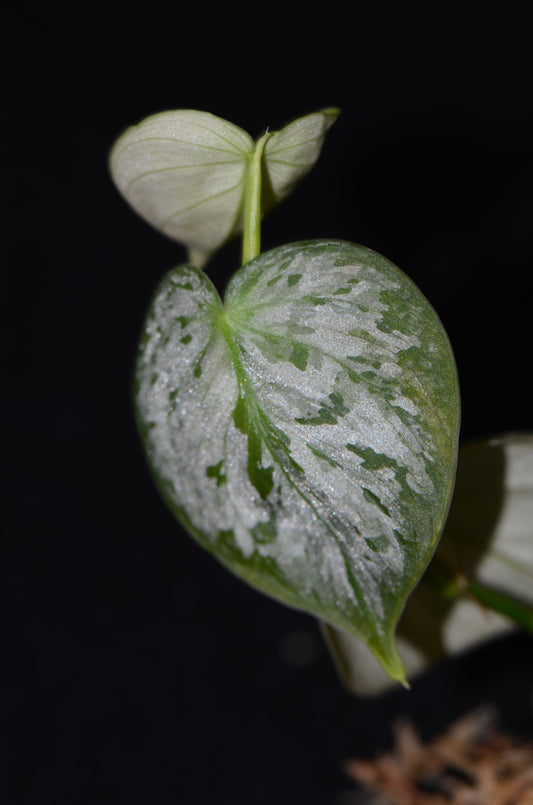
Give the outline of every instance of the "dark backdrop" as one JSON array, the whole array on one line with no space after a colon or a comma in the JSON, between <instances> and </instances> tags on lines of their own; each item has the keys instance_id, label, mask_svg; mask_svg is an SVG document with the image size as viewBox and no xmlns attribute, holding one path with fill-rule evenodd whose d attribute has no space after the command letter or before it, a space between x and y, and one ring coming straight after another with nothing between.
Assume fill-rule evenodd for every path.
<instances>
[{"instance_id":1,"label":"dark backdrop","mask_svg":"<svg viewBox=\"0 0 533 805\"><path fill-rule=\"evenodd\" d=\"M524 636L511 638L436 669L412 687L371 702L351 698L342 690L311 618L270 601L233 578L183 534L157 496L142 457L131 414L130 381L138 333L151 292L162 274L185 257L181 248L153 231L124 204L111 184L106 165L109 148L124 128L161 109L187 107L210 110L255 134L328 104L343 110L314 172L263 225L263 248L306 237L337 237L365 244L385 254L416 281L440 314L454 346L463 391L463 438L530 427L532 216L531 95L524 21L513 18L477 21L470 31L457 19L393 19L380 8L374 21L330 12L288 25L285 10L257 9L257 15L200 8L195 17L161 7L52 10L44 6L23 9L6 25L4 193L9 213L3 294L7 371L2 395L7 526L1 567L0 714L3 773L0 800L7 805L171 803L348 805L356 800L341 765L348 755L369 756L390 745L393 718L406 713L427 738L471 708L490 700L512 730L531 735L532 644ZM235 244L218 255L212 269L220 287L239 261Z\"/></svg>"}]
</instances>

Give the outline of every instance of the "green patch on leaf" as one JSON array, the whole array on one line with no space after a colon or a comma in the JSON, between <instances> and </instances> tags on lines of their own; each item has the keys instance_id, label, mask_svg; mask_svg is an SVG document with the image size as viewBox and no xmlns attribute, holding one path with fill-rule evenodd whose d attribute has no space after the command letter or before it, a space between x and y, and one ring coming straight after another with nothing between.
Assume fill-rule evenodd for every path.
<instances>
[{"instance_id":1,"label":"green patch on leaf","mask_svg":"<svg viewBox=\"0 0 533 805\"><path fill-rule=\"evenodd\" d=\"M273 466L262 467L262 449L263 441L260 433L256 428L255 423L250 416L250 411L244 396L240 396L233 412L233 420L236 426L243 434L247 435L247 444L248 456L247 467L249 479L252 485L259 493L262 499L266 499L273 488Z\"/></svg>"},{"instance_id":2,"label":"green patch on leaf","mask_svg":"<svg viewBox=\"0 0 533 805\"><path fill-rule=\"evenodd\" d=\"M287 279L287 283L289 287L292 287L298 283L302 276L300 273L296 273L298 274L293 274L289 275Z\"/></svg>"},{"instance_id":3,"label":"green patch on leaf","mask_svg":"<svg viewBox=\"0 0 533 805\"><path fill-rule=\"evenodd\" d=\"M376 537L369 537L365 538L365 542L372 551L378 553L387 549L389 542L388 538L384 536L380 536Z\"/></svg>"},{"instance_id":4,"label":"green patch on leaf","mask_svg":"<svg viewBox=\"0 0 533 805\"><path fill-rule=\"evenodd\" d=\"M335 459L318 448L309 443L307 445L315 457L319 458L320 460L324 461L333 467L340 467L341 465Z\"/></svg>"},{"instance_id":5,"label":"green patch on leaf","mask_svg":"<svg viewBox=\"0 0 533 805\"><path fill-rule=\"evenodd\" d=\"M313 416L296 418L296 420L299 424L316 426L325 425L337 425L338 417L342 417L350 410L345 407L343 397L335 392L328 394L330 402L319 407L317 414Z\"/></svg>"},{"instance_id":6,"label":"green patch on leaf","mask_svg":"<svg viewBox=\"0 0 533 805\"><path fill-rule=\"evenodd\" d=\"M384 505L379 497L368 489L362 487L363 494L366 499L372 503L373 503L383 512L388 516L390 516L390 512L388 508Z\"/></svg>"},{"instance_id":7,"label":"green patch on leaf","mask_svg":"<svg viewBox=\"0 0 533 805\"><path fill-rule=\"evenodd\" d=\"M305 371L307 367L307 363L309 358L309 352L308 348L301 344L294 344L289 360L301 371Z\"/></svg>"},{"instance_id":8,"label":"green patch on leaf","mask_svg":"<svg viewBox=\"0 0 533 805\"><path fill-rule=\"evenodd\" d=\"M271 287L280 281L283 277L282 273L270 279L268 283L268 286Z\"/></svg>"},{"instance_id":9,"label":"green patch on leaf","mask_svg":"<svg viewBox=\"0 0 533 805\"><path fill-rule=\"evenodd\" d=\"M206 476L209 478L216 478L217 488L226 482L226 475L222 472L222 468L224 464L224 459L222 459L215 465L211 465L206 468Z\"/></svg>"},{"instance_id":10,"label":"green patch on leaf","mask_svg":"<svg viewBox=\"0 0 533 805\"><path fill-rule=\"evenodd\" d=\"M268 521L259 523L251 529L251 534L254 540L258 545L263 544L272 543L277 537L278 535L276 519L273 515Z\"/></svg>"}]
</instances>

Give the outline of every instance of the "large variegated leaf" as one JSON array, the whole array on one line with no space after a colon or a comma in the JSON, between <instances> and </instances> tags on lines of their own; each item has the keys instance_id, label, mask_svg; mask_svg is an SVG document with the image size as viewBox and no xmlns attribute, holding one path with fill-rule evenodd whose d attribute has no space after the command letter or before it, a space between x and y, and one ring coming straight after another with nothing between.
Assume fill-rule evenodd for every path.
<instances>
[{"instance_id":1,"label":"large variegated leaf","mask_svg":"<svg viewBox=\"0 0 533 805\"><path fill-rule=\"evenodd\" d=\"M137 369L136 406L149 461L165 499L189 532L234 572L263 591L364 639L392 678L403 679L403 670L394 646L394 629L406 598L428 562L443 527L454 482L459 413L456 371L447 337L432 307L408 278L385 258L363 247L339 241L314 241L283 246L261 255L240 269L229 283L223 304L208 277L189 265L172 270L157 290L148 316Z\"/></svg>"},{"instance_id":2,"label":"large variegated leaf","mask_svg":"<svg viewBox=\"0 0 533 805\"><path fill-rule=\"evenodd\" d=\"M213 252L242 227L243 202L247 177L255 146L253 139L241 128L210 113L194 110L176 110L155 114L126 130L114 145L110 155L110 172L119 191L140 216L168 236L184 244L189 251L189 259L199 267L203 267ZM283 199L313 166L319 155L326 133L338 115L338 110L326 109L297 119L269 138L263 159L265 178L262 208L266 210Z\"/></svg>"},{"instance_id":3,"label":"large variegated leaf","mask_svg":"<svg viewBox=\"0 0 533 805\"><path fill-rule=\"evenodd\" d=\"M397 645L409 679L414 677L446 656L455 655L515 628L515 619L525 624L524 614L529 610L528 624L533 624L533 433L514 433L462 446L459 452L457 480L447 523L428 576L424 577L408 601L398 628ZM370 695L382 692L391 682L366 647L345 632L326 626L324 631L347 687L357 694ZM464 581L465 596L447 597L440 586L435 587L432 580L434 567Z\"/></svg>"}]
</instances>

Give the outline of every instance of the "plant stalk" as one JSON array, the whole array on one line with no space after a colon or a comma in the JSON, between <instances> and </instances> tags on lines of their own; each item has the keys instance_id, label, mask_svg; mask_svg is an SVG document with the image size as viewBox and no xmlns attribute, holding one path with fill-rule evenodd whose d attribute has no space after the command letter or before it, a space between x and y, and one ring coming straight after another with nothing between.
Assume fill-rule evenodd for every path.
<instances>
[{"instance_id":1,"label":"plant stalk","mask_svg":"<svg viewBox=\"0 0 533 805\"><path fill-rule=\"evenodd\" d=\"M530 606L519 601L506 594L469 580L460 573L455 573L448 568L440 561L434 558L423 576L423 581L437 590L445 597L453 600L462 599L475 600L482 606L505 616L529 632L533 632L533 611Z\"/></svg>"},{"instance_id":2,"label":"plant stalk","mask_svg":"<svg viewBox=\"0 0 533 805\"><path fill-rule=\"evenodd\" d=\"M271 134L267 131L256 143L247 174L244 198L242 250L242 266L260 254L261 244L261 216L262 162L264 147Z\"/></svg>"}]
</instances>

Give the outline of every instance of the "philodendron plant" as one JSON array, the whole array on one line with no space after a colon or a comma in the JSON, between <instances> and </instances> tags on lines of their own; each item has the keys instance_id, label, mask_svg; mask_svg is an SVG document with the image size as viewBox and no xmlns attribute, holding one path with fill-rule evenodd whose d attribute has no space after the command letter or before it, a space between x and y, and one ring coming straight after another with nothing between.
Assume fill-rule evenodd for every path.
<instances>
[{"instance_id":1,"label":"philodendron plant","mask_svg":"<svg viewBox=\"0 0 533 805\"><path fill-rule=\"evenodd\" d=\"M487 629L492 633L512 616L527 622L528 608L485 586L474 575L482 538L456 528L449 549L430 563L444 528L455 484L460 413L456 367L447 335L434 309L406 274L378 253L345 240L306 240L260 252L261 217L290 193L315 163L338 110L325 108L253 140L244 130L207 112L180 110L153 115L125 132L111 150L110 169L117 188L136 211L152 225L188 248L188 262L171 270L157 287L144 325L136 367L135 402L137 418L149 465L164 499L186 530L233 572L263 592L317 617L349 689L370 693L391 679L407 684L405 669L414 673L456 645L435 647L435 623L446 619L453 598L477 598L500 613ZM230 280L222 300L205 270L212 255L237 233L242 236L242 265ZM418 619L416 603L426 589L433 603L422 602ZM477 639L478 631L461 642L459 649ZM424 617L429 649L424 650Z\"/></svg>"}]
</instances>

